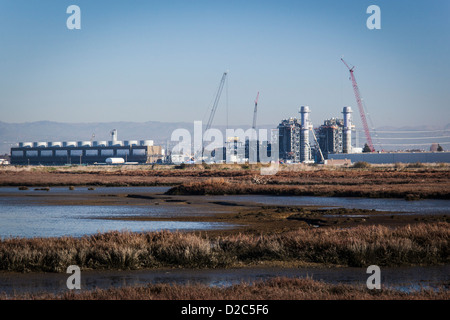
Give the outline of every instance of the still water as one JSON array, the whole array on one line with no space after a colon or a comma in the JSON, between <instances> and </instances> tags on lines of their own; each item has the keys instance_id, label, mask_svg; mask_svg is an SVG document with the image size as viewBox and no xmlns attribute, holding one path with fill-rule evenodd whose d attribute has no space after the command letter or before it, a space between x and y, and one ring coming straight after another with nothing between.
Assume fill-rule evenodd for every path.
<instances>
[{"instance_id":1,"label":"still water","mask_svg":"<svg viewBox=\"0 0 450 320\"><path fill-rule=\"evenodd\" d=\"M276 277L303 278L307 277L319 281L336 284L349 284L365 286L368 275L365 268L319 268L315 267L295 268L283 268L254 267L250 268L228 269L169 269L122 271L81 271L81 290L117 288L125 286L145 286L149 284L163 283L178 284L182 285L198 283L203 285L224 287L243 282L250 283ZM417 291L421 289L448 290L450 285L450 265L441 266L381 268L381 280L382 288L389 288L407 292ZM0 273L0 292L9 295L24 293L30 293L47 292L60 293L68 291L66 284L68 273L9 273Z\"/></svg>"},{"instance_id":2,"label":"still water","mask_svg":"<svg viewBox=\"0 0 450 320\"><path fill-rule=\"evenodd\" d=\"M325 208L330 208L367 209L374 209L380 211L394 211L403 214L450 214L450 200L429 199L414 201L407 201L403 199L369 198L345 197L324 197L302 196L282 196L260 195L231 195L227 196L217 196L211 197L212 200L219 201L244 202L252 202L269 205L287 205L310 206L319 206Z\"/></svg>"},{"instance_id":3,"label":"still water","mask_svg":"<svg viewBox=\"0 0 450 320\"><path fill-rule=\"evenodd\" d=\"M186 205L176 206L170 206L163 202L157 206L99 205L49 205L42 202L42 198L35 195L55 198L62 197L69 192L72 198L79 196L81 200L88 194L133 194L164 193L170 187L103 187L92 190L85 188L77 188L70 192L67 187L53 188L49 191L36 191L32 188L19 192L17 188L7 187L0 189L0 238L11 237L47 237L70 236L80 237L84 235L116 230L127 230L132 232L166 230L174 231L178 230L182 231L227 228L229 224L204 222L108 220L103 218L146 216L151 217L172 217L178 215L198 215L209 208L191 207ZM381 211L394 211L398 214L450 214L450 200L431 200L409 201L400 199L358 198L331 197L287 196L252 195L232 195L228 196L189 196L184 198L192 198L201 197L205 201L251 202L270 205L291 205L318 206L326 208L339 207L365 209L375 209Z\"/></svg>"},{"instance_id":4,"label":"still water","mask_svg":"<svg viewBox=\"0 0 450 320\"><path fill-rule=\"evenodd\" d=\"M202 230L230 227L226 224L197 222L106 220L101 218L142 216L163 217L202 214L206 207L171 206L162 202L157 206L139 205L135 206L121 205L49 205L34 195L42 195L59 198L68 192L68 188L53 188L49 191L36 191L32 189L19 192L17 188L0 188L0 238L11 237L38 237L79 236L114 230L144 231L169 230ZM144 285L150 283L182 283L198 282L212 286L228 286L243 281L250 282L278 276L295 277L307 277L334 283L356 283L364 285L367 278L364 268L303 268L299 269L261 268L246 269L208 270L149 270L120 272L112 271L98 273L94 271L83 272L82 285L84 289L116 287L127 285ZM375 209L381 211L396 211L400 214L450 214L450 200L433 200L407 201L400 199L380 199L323 197L232 195L234 196L190 196L185 198L201 197L205 201L253 202L270 205L293 205L316 206L327 208L338 207L368 209ZM382 282L385 286L408 292L422 287L437 288L443 285L447 291L450 281L450 266L394 268L382 268ZM0 273L0 292L12 293L45 291L56 292L66 291L67 274L28 274ZM70 192L72 198L79 196L82 200L86 194L127 194L164 193L169 187L122 187L106 188L91 190L80 188Z\"/></svg>"},{"instance_id":5,"label":"still water","mask_svg":"<svg viewBox=\"0 0 450 320\"><path fill-rule=\"evenodd\" d=\"M133 232L167 230L174 231L178 230L182 231L226 228L227 225L220 223L165 221L141 221L119 220L107 220L101 218L146 216L153 217L167 217L176 214L177 209L167 207L163 205L158 206L94 205L49 205L43 204L42 199L32 195L61 196L68 192L68 188L53 188L49 191L37 191L33 189L22 191L18 194L17 188L0 188L0 239L8 237L49 237L70 236L79 237L100 232L127 230ZM96 194L105 193L109 195L131 192L164 192L169 188L148 187L146 188L100 188L93 190L87 190L87 188L81 188L71 191L71 195ZM182 208L184 213L190 213L191 208ZM25 197L21 195L30 195Z\"/></svg>"}]
</instances>

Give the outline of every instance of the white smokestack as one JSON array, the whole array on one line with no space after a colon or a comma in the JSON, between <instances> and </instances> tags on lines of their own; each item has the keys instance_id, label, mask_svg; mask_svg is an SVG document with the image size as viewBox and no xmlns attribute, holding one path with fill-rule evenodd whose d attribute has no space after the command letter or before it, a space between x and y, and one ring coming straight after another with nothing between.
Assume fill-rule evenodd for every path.
<instances>
[{"instance_id":1,"label":"white smokestack","mask_svg":"<svg viewBox=\"0 0 450 320\"><path fill-rule=\"evenodd\" d=\"M300 161L303 162L309 161L311 152L310 153L309 136L309 131L311 127L311 125L309 119L309 115L310 111L309 106L301 106L300 110L301 118L301 124L300 147Z\"/></svg>"},{"instance_id":2,"label":"white smokestack","mask_svg":"<svg viewBox=\"0 0 450 320\"><path fill-rule=\"evenodd\" d=\"M343 153L350 153L352 152L351 139L351 126L352 128L351 115L352 111L350 106L345 106L343 109L344 120L343 137Z\"/></svg>"}]
</instances>

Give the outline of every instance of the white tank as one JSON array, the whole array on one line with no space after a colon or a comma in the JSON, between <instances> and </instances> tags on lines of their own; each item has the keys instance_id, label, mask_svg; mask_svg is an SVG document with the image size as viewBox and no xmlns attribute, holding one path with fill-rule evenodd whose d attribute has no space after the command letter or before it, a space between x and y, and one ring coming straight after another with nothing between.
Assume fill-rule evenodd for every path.
<instances>
[{"instance_id":1,"label":"white tank","mask_svg":"<svg viewBox=\"0 0 450 320\"><path fill-rule=\"evenodd\" d=\"M125 160L122 158L108 158L104 161L108 164L121 164L125 163Z\"/></svg>"},{"instance_id":2,"label":"white tank","mask_svg":"<svg viewBox=\"0 0 450 320\"><path fill-rule=\"evenodd\" d=\"M63 142L63 146L68 147L75 147L77 146L77 142L75 141L66 141L68 142Z\"/></svg>"},{"instance_id":3,"label":"white tank","mask_svg":"<svg viewBox=\"0 0 450 320\"><path fill-rule=\"evenodd\" d=\"M40 148L44 148L47 147L47 142L38 142L36 143L37 145L36 146Z\"/></svg>"},{"instance_id":4,"label":"white tank","mask_svg":"<svg viewBox=\"0 0 450 320\"><path fill-rule=\"evenodd\" d=\"M153 140L141 140L140 143L141 146L153 146Z\"/></svg>"},{"instance_id":5,"label":"white tank","mask_svg":"<svg viewBox=\"0 0 450 320\"><path fill-rule=\"evenodd\" d=\"M97 146L107 146L108 145L107 141L98 141L97 144Z\"/></svg>"},{"instance_id":6,"label":"white tank","mask_svg":"<svg viewBox=\"0 0 450 320\"><path fill-rule=\"evenodd\" d=\"M19 142L19 147L30 148L34 145L33 144L32 142L21 142L20 144Z\"/></svg>"},{"instance_id":7,"label":"white tank","mask_svg":"<svg viewBox=\"0 0 450 320\"><path fill-rule=\"evenodd\" d=\"M117 141L117 131L118 130L114 129L111 131L112 141L112 145L115 145Z\"/></svg>"},{"instance_id":8,"label":"white tank","mask_svg":"<svg viewBox=\"0 0 450 320\"><path fill-rule=\"evenodd\" d=\"M124 144L127 146L138 146L139 144L137 140L130 140L129 139L128 144Z\"/></svg>"},{"instance_id":9,"label":"white tank","mask_svg":"<svg viewBox=\"0 0 450 320\"><path fill-rule=\"evenodd\" d=\"M62 146L62 142L48 142L48 146L51 147L60 147Z\"/></svg>"},{"instance_id":10,"label":"white tank","mask_svg":"<svg viewBox=\"0 0 450 320\"><path fill-rule=\"evenodd\" d=\"M82 141L81 146L85 147L89 147L92 146L92 142L90 141Z\"/></svg>"}]
</instances>

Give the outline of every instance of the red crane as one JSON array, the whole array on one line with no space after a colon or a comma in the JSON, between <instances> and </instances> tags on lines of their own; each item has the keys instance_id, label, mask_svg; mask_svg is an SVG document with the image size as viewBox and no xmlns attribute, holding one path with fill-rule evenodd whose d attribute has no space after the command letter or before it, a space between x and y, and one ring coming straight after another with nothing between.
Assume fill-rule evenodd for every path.
<instances>
[{"instance_id":1,"label":"red crane","mask_svg":"<svg viewBox=\"0 0 450 320\"><path fill-rule=\"evenodd\" d=\"M359 110L367 142L368 145L372 153L373 152L375 151L370 134L369 128L367 122L364 110L362 103L361 97L357 84L354 74L354 65L351 69L348 64L341 58L342 61L349 70L352 83L356 100Z\"/></svg>"}]
</instances>

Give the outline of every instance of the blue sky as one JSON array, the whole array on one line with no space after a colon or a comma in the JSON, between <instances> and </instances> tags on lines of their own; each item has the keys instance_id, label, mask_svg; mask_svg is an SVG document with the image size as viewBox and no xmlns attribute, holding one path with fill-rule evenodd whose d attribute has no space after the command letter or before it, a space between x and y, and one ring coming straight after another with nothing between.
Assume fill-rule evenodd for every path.
<instances>
[{"instance_id":1,"label":"blue sky","mask_svg":"<svg viewBox=\"0 0 450 320\"><path fill-rule=\"evenodd\" d=\"M255 95L260 91L258 123L275 125L282 119L297 115L300 105L310 105L312 122L317 125L327 118L341 116L342 106L349 105L357 110L348 71L340 60L342 54L347 62L356 66L355 75L373 123L377 127L383 126L446 125L450 118L450 0L424 1L390 0L316 1L102 1L0 0L0 94L1 122L27 122L43 120L70 122L147 121L206 121L223 72L229 70L226 87L223 92L214 124L226 124L228 111L228 124L251 125ZM66 8L73 3L81 7L81 30L69 30L66 26ZM366 8L373 3L381 8L381 30L368 30ZM359 113L355 112L355 120L359 122Z\"/></svg>"}]
</instances>

